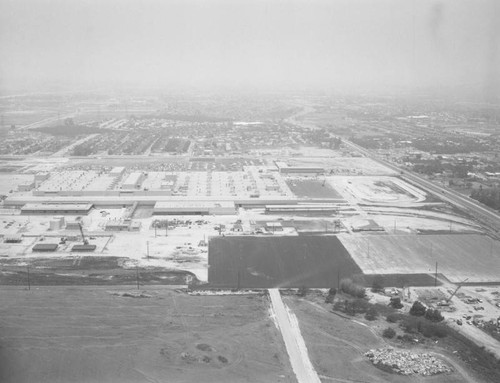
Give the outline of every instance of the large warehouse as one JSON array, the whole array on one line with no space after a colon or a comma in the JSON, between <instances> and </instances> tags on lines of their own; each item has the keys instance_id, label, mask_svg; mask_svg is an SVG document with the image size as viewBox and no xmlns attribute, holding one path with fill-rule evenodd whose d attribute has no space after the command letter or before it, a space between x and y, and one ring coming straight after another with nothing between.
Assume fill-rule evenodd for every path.
<instances>
[{"instance_id":1,"label":"large warehouse","mask_svg":"<svg viewBox=\"0 0 500 383\"><path fill-rule=\"evenodd\" d=\"M234 202L196 201L191 202L156 202L154 207L153 214L158 215L232 215L236 213L235 205Z\"/></svg>"},{"instance_id":2,"label":"large warehouse","mask_svg":"<svg viewBox=\"0 0 500 383\"><path fill-rule=\"evenodd\" d=\"M29 203L24 205L21 209L21 214L26 215L52 214L63 215L71 214L72 215L87 215L93 207L93 204L45 204Z\"/></svg>"}]
</instances>

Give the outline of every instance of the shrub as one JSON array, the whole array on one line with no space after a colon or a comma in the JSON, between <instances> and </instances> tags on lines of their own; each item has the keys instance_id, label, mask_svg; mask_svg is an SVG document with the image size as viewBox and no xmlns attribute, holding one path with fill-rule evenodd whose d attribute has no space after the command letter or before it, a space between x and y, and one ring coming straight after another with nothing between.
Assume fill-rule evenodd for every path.
<instances>
[{"instance_id":1,"label":"shrub","mask_svg":"<svg viewBox=\"0 0 500 383\"><path fill-rule=\"evenodd\" d=\"M413 333L420 332L422 328L422 319L409 316L404 318L403 323L402 321L401 326L406 333Z\"/></svg>"},{"instance_id":2,"label":"shrub","mask_svg":"<svg viewBox=\"0 0 500 383\"><path fill-rule=\"evenodd\" d=\"M424 316L426 312L427 309L426 308L420 301L415 301L413 305L410 310L410 315L417 316Z\"/></svg>"},{"instance_id":3,"label":"shrub","mask_svg":"<svg viewBox=\"0 0 500 383\"><path fill-rule=\"evenodd\" d=\"M393 339L396 334L395 330L393 328L389 327L383 331L383 337Z\"/></svg>"},{"instance_id":4,"label":"shrub","mask_svg":"<svg viewBox=\"0 0 500 383\"><path fill-rule=\"evenodd\" d=\"M342 279L340 283L340 287L341 291L354 297L360 298L364 298L366 293L365 288L361 286L356 284L350 279Z\"/></svg>"},{"instance_id":5,"label":"shrub","mask_svg":"<svg viewBox=\"0 0 500 383\"><path fill-rule=\"evenodd\" d=\"M426 310L425 314L425 318L433 322L439 322L443 320L444 320L444 318L439 310L430 308Z\"/></svg>"},{"instance_id":6,"label":"shrub","mask_svg":"<svg viewBox=\"0 0 500 383\"><path fill-rule=\"evenodd\" d=\"M327 296L325 300L325 303L333 303L335 297L337 292L337 289L335 288L330 288Z\"/></svg>"},{"instance_id":7,"label":"shrub","mask_svg":"<svg viewBox=\"0 0 500 383\"><path fill-rule=\"evenodd\" d=\"M345 311L345 306L344 302L338 301L334 303L332 309L338 311Z\"/></svg>"},{"instance_id":8,"label":"shrub","mask_svg":"<svg viewBox=\"0 0 500 383\"><path fill-rule=\"evenodd\" d=\"M305 286L301 286L298 290L297 295L301 297L305 297L306 296L308 292L308 288Z\"/></svg>"},{"instance_id":9,"label":"shrub","mask_svg":"<svg viewBox=\"0 0 500 383\"><path fill-rule=\"evenodd\" d=\"M388 315L387 314L386 321L390 323L396 323L400 318L400 316L396 313L392 313Z\"/></svg>"},{"instance_id":10,"label":"shrub","mask_svg":"<svg viewBox=\"0 0 500 383\"><path fill-rule=\"evenodd\" d=\"M375 308L374 307L370 307L366 313L365 315L365 319L372 321L376 319L378 319L377 318L379 314Z\"/></svg>"},{"instance_id":11,"label":"shrub","mask_svg":"<svg viewBox=\"0 0 500 383\"><path fill-rule=\"evenodd\" d=\"M398 297L393 297L391 298L390 299L390 303L389 305L395 309L399 309L403 308L403 304L401 303L401 299Z\"/></svg>"},{"instance_id":12,"label":"shrub","mask_svg":"<svg viewBox=\"0 0 500 383\"><path fill-rule=\"evenodd\" d=\"M430 322L427 322L423 324L421 332L425 337L434 337L443 338L447 336L448 332L446 327L442 325Z\"/></svg>"}]
</instances>

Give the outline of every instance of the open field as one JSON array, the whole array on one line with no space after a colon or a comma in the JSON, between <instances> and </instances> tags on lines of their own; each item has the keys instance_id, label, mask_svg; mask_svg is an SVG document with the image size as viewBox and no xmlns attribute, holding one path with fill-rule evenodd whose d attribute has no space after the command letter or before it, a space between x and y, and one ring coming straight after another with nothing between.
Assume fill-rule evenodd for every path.
<instances>
[{"instance_id":1,"label":"open field","mask_svg":"<svg viewBox=\"0 0 500 383\"><path fill-rule=\"evenodd\" d=\"M500 282L500 259L498 255L500 251L500 243L484 235L472 234L426 235L404 235L364 236L344 235L340 234L339 238L364 273L369 274L395 274L434 273L436 262L438 262L438 272L454 283L460 282L467 278L469 283L490 282Z\"/></svg>"},{"instance_id":2,"label":"open field","mask_svg":"<svg viewBox=\"0 0 500 383\"><path fill-rule=\"evenodd\" d=\"M385 341L379 336L374 334L369 327L335 315L322 306L292 297L285 297L284 301L292 310L298 318L301 332L307 345L310 358L318 374L323 382L337 381L344 382L368 382L372 383L381 382L419 382L424 380L417 377L402 376L385 372L373 366L363 354L370 349L382 347L386 345ZM456 383L470 381L455 371L450 374L425 377L425 382Z\"/></svg>"},{"instance_id":3,"label":"open field","mask_svg":"<svg viewBox=\"0 0 500 383\"><path fill-rule=\"evenodd\" d=\"M3 383L44 382L56 383L85 382L208 382L296 382L281 336L268 315L269 301L265 296L243 296L205 297L190 296L165 288L158 288L144 293L145 299L120 296L124 292L133 293L138 290L125 287L121 290L106 288L81 288L47 287L29 291L4 287L0 296L0 315L2 322L0 333L0 379Z\"/></svg>"},{"instance_id":4,"label":"open field","mask_svg":"<svg viewBox=\"0 0 500 383\"><path fill-rule=\"evenodd\" d=\"M216 237L211 239L209 243L209 263L208 280L210 285L218 287L245 287L249 288L292 287L328 287L337 286L339 275L340 278L360 273L360 270L336 236L315 236L299 237L295 236L269 237L247 237Z\"/></svg>"},{"instance_id":5,"label":"open field","mask_svg":"<svg viewBox=\"0 0 500 383\"><path fill-rule=\"evenodd\" d=\"M332 198L341 199L342 197L331 185L320 180L300 179L287 178L286 182L290 189L297 197L318 198Z\"/></svg>"}]
</instances>

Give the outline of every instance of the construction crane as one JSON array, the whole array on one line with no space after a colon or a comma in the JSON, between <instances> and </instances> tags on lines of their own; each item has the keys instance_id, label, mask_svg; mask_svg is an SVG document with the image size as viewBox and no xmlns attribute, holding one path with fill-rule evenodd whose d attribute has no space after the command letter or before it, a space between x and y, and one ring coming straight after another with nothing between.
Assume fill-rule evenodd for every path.
<instances>
[{"instance_id":1,"label":"construction crane","mask_svg":"<svg viewBox=\"0 0 500 383\"><path fill-rule=\"evenodd\" d=\"M465 283L468 279L468 278L459 283L457 287L446 301L448 304L451 300L462 286L464 282Z\"/></svg>"},{"instance_id":2,"label":"construction crane","mask_svg":"<svg viewBox=\"0 0 500 383\"><path fill-rule=\"evenodd\" d=\"M80 232L81 232L82 240L83 241L83 245L88 245L89 243L87 239L85 238L82 225L79 221L78 223Z\"/></svg>"}]
</instances>

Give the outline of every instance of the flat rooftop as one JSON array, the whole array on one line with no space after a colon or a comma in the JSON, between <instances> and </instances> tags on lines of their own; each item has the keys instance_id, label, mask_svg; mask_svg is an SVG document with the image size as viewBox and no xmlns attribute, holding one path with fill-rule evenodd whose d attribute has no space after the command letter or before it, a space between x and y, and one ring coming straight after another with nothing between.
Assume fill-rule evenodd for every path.
<instances>
[{"instance_id":1,"label":"flat rooftop","mask_svg":"<svg viewBox=\"0 0 500 383\"><path fill-rule=\"evenodd\" d=\"M28 203L23 206L20 210L38 210L42 211L51 210L59 210L63 211L70 210L90 210L93 205L91 204L50 204Z\"/></svg>"},{"instance_id":2,"label":"flat rooftop","mask_svg":"<svg viewBox=\"0 0 500 383\"><path fill-rule=\"evenodd\" d=\"M155 209L168 209L191 208L210 208L221 207L234 208L234 202L224 201L187 201L183 202L179 201L179 202L162 201L160 202L156 202Z\"/></svg>"}]
</instances>

